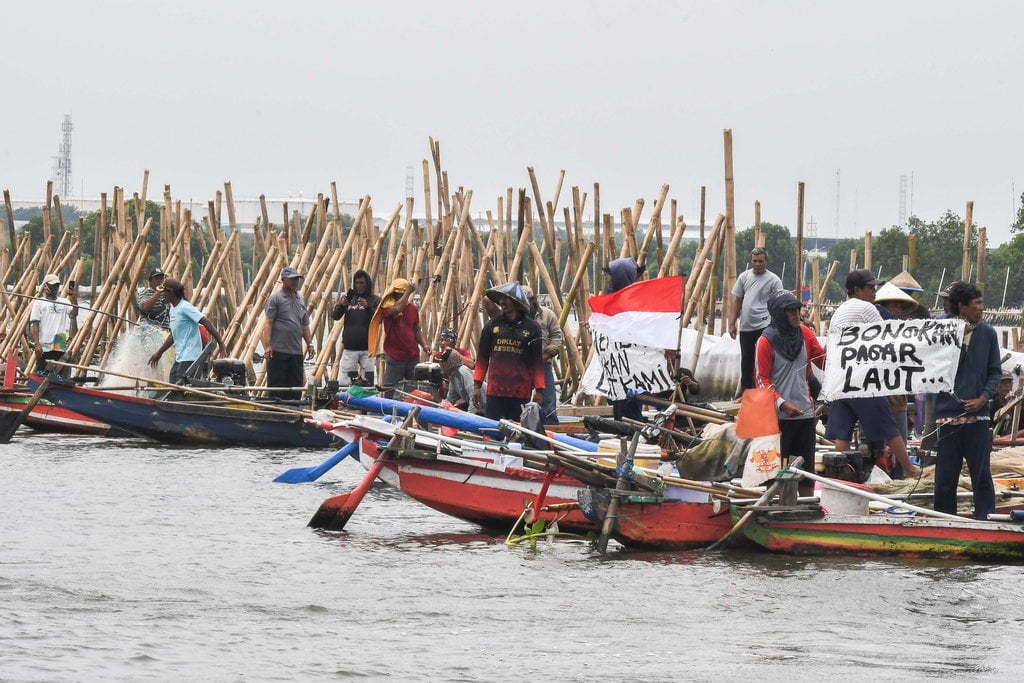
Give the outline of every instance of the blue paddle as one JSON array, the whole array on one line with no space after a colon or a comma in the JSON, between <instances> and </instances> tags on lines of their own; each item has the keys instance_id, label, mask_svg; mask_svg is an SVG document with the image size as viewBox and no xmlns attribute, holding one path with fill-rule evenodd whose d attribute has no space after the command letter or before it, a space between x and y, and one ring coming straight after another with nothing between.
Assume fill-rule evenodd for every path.
<instances>
[{"instance_id":1,"label":"blue paddle","mask_svg":"<svg viewBox=\"0 0 1024 683\"><path fill-rule=\"evenodd\" d=\"M283 473L273 480L274 482L291 483L313 482L346 457L351 455L355 457L357 450L357 441L348 444L333 454L329 458L319 465L310 467L293 468Z\"/></svg>"}]
</instances>

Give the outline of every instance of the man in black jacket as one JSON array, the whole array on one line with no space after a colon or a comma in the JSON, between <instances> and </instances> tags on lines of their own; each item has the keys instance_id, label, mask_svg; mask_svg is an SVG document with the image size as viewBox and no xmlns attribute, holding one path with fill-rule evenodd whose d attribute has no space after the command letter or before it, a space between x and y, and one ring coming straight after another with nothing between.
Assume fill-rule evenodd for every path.
<instances>
[{"instance_id":1,"label":"man in black jacket","mask_svg":"<svg viewBox=\"0 0 1024 683\"><path fill-rule=\"evenodd\" d=\"M365 270L357 270L353 277L353 287L346 292L332 310L332 320L345 319L342 335L343 352L340 361L340 370L348 375L351 384L356 384L361 371L364 386L374 386L375 358L368 348L368 331L370 322L381 298L372 293L373 280Z\"/></svg>"}]
</instances>

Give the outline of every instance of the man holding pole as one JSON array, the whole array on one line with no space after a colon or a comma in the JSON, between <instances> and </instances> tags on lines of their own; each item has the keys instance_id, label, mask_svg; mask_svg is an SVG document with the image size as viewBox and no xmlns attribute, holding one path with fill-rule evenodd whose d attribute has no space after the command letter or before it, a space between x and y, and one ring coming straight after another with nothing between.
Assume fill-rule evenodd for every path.
<instances>
[{"instance_id":1,"label":"man holding pole","mask_svg":"<svg viewBox=\"0 0 1024 683\"><path fill-rule=\"evenodd\" d=\"M767 270L768 256L767 251L761 247L756 247L750 253L751 267L739 275L731 292L735 299L730 311L729 332L734 339L739 335L741 358L741 382L740 391L755 387L754 362L757 342L765 328L769 325L771 319L767 304L769 295L784 288L778 276Z\"/></svg>"}]
</instances>

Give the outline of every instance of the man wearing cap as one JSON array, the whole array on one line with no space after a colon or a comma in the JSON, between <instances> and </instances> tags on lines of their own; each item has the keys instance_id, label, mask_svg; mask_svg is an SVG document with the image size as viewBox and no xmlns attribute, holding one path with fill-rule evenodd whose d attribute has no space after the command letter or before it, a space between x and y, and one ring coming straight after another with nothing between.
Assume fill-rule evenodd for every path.
<instances>
[{"instance_id":1,"label":"man wearing cap","mask_svg":"<svg viewBox=\"0 0 1024 683\"><path fill-rule=\"evenodd\" d=\"M922 470L911 463L887 397L876 397L848 398L834 400L829 405L829 418L825 437L834 441L836 451L843 452L849 450L855 424L859 421L867 442L885 442L890 451L902 468L905 477L917 478ZM830 321L830 327L839 327L850 324L880 322L882 318L874 303L876 288L881 283L868 268L850 271L846 280L847 300L837 308Z\"/></svg>"},{"instance_id":2,"label":"man wearing cap","mask_svg":"<svg viewBox=\"0 0 1024 683\"><path fill-rule=\"evenodd\" d=\"M416 304L411 301L418 287L414 286L404 278L396 278L384 293L370 329L370 351L376 350L378 330L382 327L384 334L383 349L385 356L385 367L384 386L394 387L404 380L411 381L415 380L415 369L420 359L421 350L429 356L430 350L423 337Z\"/></svg>"},{"instance_id":3,"label":"man wearing cap","mask_svg":"<svg viewBox=\"0 0 1024 683\"><path fill-rule=\"evenodd\" d=\"M164 281L164 294L170 308L170 331L159 348L151 355L148 362L151 367L156 367L162 355L171 345L175 345L175 362L170 370L169 381L173 384L177 384L183 379L188 379L186 373L203 352L203 344L199 327L202 325L219 346L218 358L226 356L226 347L221 336L213 324L206 316L187 300L183 283L174 279Z\"/></svg>"},{"instance_id":4,"label":"man wearing cap","mask_svg":"<svg viewBox=\"0 0 1024 683\"><path fill-rule=\"evenodd\" d=\"M137 291L136 301L142 313L139 323L147 323L168 330L170 323L170 310L164 295L164 289L165 273L159 268L154 268L149 273L146 286Z\"/></svg>"},{"instance_id":5,"label":"man wearing cap","mask_svg":"<svg viewBox=\"0 0 1024 683\"><path fill-rule=\"evenodd\" d=\"M729 330L730 336L735 339L739 333L741 360L741 391L755 386L754 365L756 344L763 331L771 323L767 305L768 298L773 292L783 290L782 282L778 276L767 270L768 254L764 248L756 247L750 253L751 268L739 275L731 292L735 299L730 311Z\"/></svg>"},{"instance_id":6,"label":"man wearing cap","mask_svg":"<svg viewBox=\"0 0 1024 683\"><path fill-rule=\"evenodd\" d=\"M996 331L992 326L981 321L984 308L983 294L972 284L957 281L950 286L949 297L952 315L965 323L964 337L952 392L936 394L935 415L938 428L935 474L934 509L954 515L957 509L957 490L963 464L966 459L973 491L975 519L984 520L995 510L995 494L990 465L991 439L989 403L995 397L1002 374L1000 353Z\"/></svg>"},{"instance_id":7,"label":"man wearing cap","mask_svg":"<svg viewBox=\"0 0 1024 683\"><path fill-rule=\"evenodd\" d=\"M266 381L268 387L302 387L306 385L305 371L303 365L303 349L305 344L305 358L314 359L315 353L306 301L298 291L303 277L294 268L286 267L281 272L282 287L268 298L265 310L266 317L262 338L266 368ZM278 397L295 400L301 398L301 391L274 393Z\"/></svg>"},{"instance_id":8,"label":"man wearing cap","mask_svg":"<svg viewBox=\"0 0 1024 683\"><path fill-rule=\"evenodd\" d=\"M35 372L41 372L45 369L47 360L58 360L63 356L68 340L71 318L77 317L78 305L76 288L68 287L68 298L60 297L61 281L58 275L51 273L44 278L44 298L34 300L30 313L30 333L34 346L34 354L36 359Z\"/></svg>"},{"instance_id":9,"label":"man wearing cap","mask_svg":"<svg viewBox=\"0 0 1024 683\"><path fill-rule=\"evenodd\" d=\"M543 423L547 425L559 425L557 414L557 391L552 362L553 358L557 357L566 340L557 316L551 309L540 305L537 296L531 287L524 286L523 291L531 305L530 315L538 325L542 333L543 341L542 357L545 371L545 385L542 402L540 406Z\"/></svg>"}]
</instances>

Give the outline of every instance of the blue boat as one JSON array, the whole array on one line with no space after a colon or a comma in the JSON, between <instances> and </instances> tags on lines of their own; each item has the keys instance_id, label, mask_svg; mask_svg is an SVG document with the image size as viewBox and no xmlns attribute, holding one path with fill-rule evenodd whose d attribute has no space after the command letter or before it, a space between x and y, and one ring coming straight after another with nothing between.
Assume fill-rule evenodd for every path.
<instances>
[{"instance_id":1,"label":"blue boat","mask_svg":"<svg viewBox=\"0 0 1024 683\"><path fill-rule=\"evenodd\" d=\"M283 411L237 403L224 405L208 401L184 401L127 396L99 389L80 387L67 380L50 375L50 385L45 394L46 399L55 404L123 430L128 433L165 443L184 445L243 445L267 447L299 447L320 448L328 446L336 439L318 426L306 423L304 414L297 410ZM34 391L43 378L30 374L29 385Z\"/></svg>"}]
</instances>

